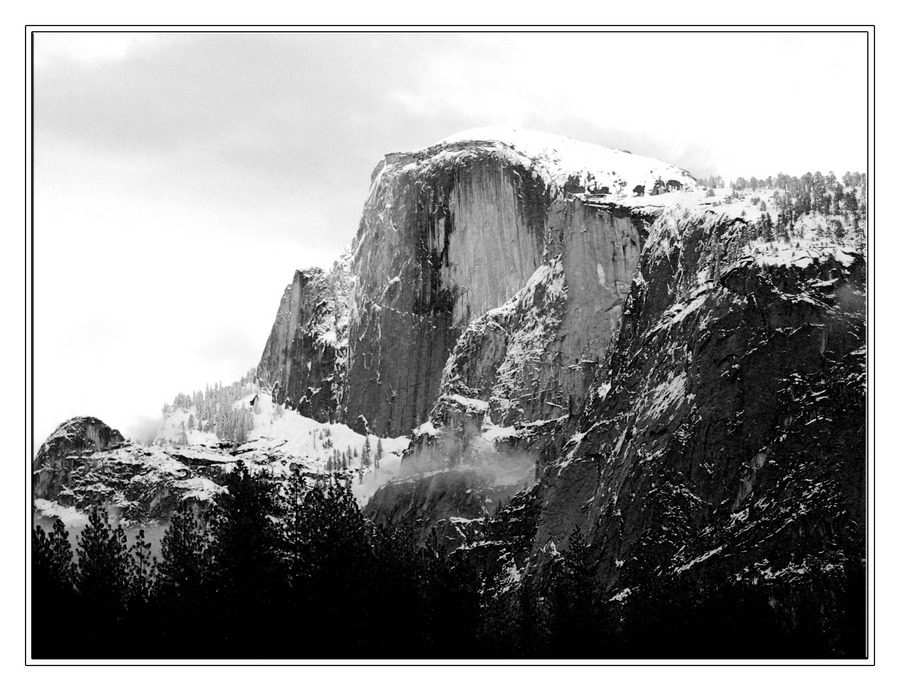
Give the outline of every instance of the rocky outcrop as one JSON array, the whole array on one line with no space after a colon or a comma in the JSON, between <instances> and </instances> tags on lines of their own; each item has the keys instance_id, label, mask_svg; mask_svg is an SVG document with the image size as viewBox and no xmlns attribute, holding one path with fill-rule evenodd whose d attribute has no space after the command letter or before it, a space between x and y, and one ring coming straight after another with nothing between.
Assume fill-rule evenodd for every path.
<instances>
[{"instance_id":1,"label":"rocky outcrop","mask_svg":"<svg viewBox=\"0 0 900 691\"><path fill-rule=\"evenodd\" d=\"M41 446L33 463L33 477L32 484L34 496L38 499L57 494L68 481L72 473L82 466L85 460L95 453L113 449L125 443L125 439L119 431L111 428L100 420L92 417L75 417L61 424Z\"/></svg>"},{"instance_id":2,"label":"rocky outcrop","mask_svg":"<svg viewBox=\"0 0 900 691\"><path fill-rule=\"evenodd\" d=\"M210 477L216 473L210 467L214 461L220 465L234 461L228 451L170 446L145 446L128 442L117 432L95 418L73 418L60 426L42 446L34 460L34 492L35 508L38 516L75 515L88 512L93 506L102 506L119 520L145 523L149 521L168 519L181 503L187 501L208 506L223 489Z\"/></svg>"},{"instance_id":3,"label":"rocky outcrop","mask_svg":"<svg viewBox=\"0 0 900 691\"><path fill-rule=\"evenodd\" d=\"M420 473L387 483L378 490L366 506L365 513L378 526L404 527L412 530L424 540L434 540L451 549L473 544L482 537L486 526L485 520L494 514L522 490L532 484L532 467L511 457L502 459L499 454L493 453L496 462L479 462Z\"/></svg>"},{"instance_id":4,"label":"rocky outcrop","mask_svg":"<svg viewBox=\"0 0 900 691\"><path fill-rule=\"evenodd\" d=\"M451 548L457 548L472 540L479 531L481 522L496 506L495 491L474 469L445 469L419 476L393 481L380 488L366 507L367 516L378 526L402 526L413 530L420 535L434 538ZM507 499L516 492L507 492Z\"/></svg>"},{"instance_id":5,"label":"rocky outcrop","mask_svg":"<svg viewBox=\"0 0 900 691\"><path fill-rule=\"evenodd\" d=\"M262 384L270 388L278 402L320 422L334 421L341 404L347 346L346 342L348 277L345 265L339 261L327 272L315 268L296 272L292 282L285 290L258 368L258 376Z\"/></svg>"}]
</instances>

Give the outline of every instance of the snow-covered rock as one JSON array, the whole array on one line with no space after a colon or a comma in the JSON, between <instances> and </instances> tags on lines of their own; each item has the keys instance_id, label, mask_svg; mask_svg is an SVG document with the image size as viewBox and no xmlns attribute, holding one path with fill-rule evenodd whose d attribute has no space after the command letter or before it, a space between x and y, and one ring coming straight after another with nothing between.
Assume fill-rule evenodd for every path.
<instances>
[{"instance_id":1,"label":"snow-covered rock","mask_svg":"<svg viewBox=\"0 0 900 691\"><path fill-rule=\"evenodd\" d=\"M41 516L58 516L73 525L94 506L102 506L125 522L145 522L168 518L182 501L193 501L204 505L212 501L222 489L188 458L179 456L173 451L198 447L162 446L146 446L126 441L119 433L95 418L74 418L61 425L42 446L34 460L34 494L36 515ZM210 450L207 457L224 462L224 454Z\"/></svg>"}]
</instances>

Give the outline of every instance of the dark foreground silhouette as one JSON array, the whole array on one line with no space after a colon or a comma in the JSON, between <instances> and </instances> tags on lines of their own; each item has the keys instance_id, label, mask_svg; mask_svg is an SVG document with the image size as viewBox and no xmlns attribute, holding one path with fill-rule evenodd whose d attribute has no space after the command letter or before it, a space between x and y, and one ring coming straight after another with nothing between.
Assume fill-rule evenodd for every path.
<instances>
[{"instance_id":1,"label":"dark foreground silhouette","mask_svg":"<svg viewBox=\"0 0 900 691\"><path fill-rule=\"evenodd\" d=\"M346 484L338 478L311 480L296 475L285 486L240 466L225 479L228 490L209 516L187 505L171 521L156 560L141 532L129 545L122 527L112 527L104 511L94 509L73 553L65 527L58 520L50 534L38 527L33 534L32 645L36 659L237 659L722 658L824 658L864 656L864 569L850 570L821 591L832 595L793 593L789 610L773 607L770 592L726 579L665 579L649 573L626 597L616 599L597 584L589 549L576 531L568 549L539 574L516 581L472 560L463 549L448 555L435 541L419 546L409 531L376 529L361 513Z\"/></svg>"}]
</instances>

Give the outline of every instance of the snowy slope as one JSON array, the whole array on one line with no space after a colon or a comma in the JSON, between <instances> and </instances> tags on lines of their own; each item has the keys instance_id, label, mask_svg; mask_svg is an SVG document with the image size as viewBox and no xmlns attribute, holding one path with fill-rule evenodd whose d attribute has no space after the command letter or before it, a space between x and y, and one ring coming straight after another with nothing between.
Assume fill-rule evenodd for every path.
<instances>
[{"instance_id":1,"label":"snowy slope","mask_svg":"<svg viewBox=\"0 0 900 691\"><path fill-rule=\"evenodd\" d=\"M269 393L259 393L256 406L250 406L253 394L235 403L235 407L246 406L253 412L254 425L247 442L236 449L236 456L251 464L268 463L266 459L276 453L280 460L272 466L272 471L283 475L290 471L290 463L297 463L309 472L326 473L326 461L335 449L346 453L348 449L355 454L347 469L354 471L354 494L361 503L365 502L378 486L399 474L400 458L409 443L408 437L386 438L381 439L384 455L378 468L361 468L361 454L367 436L355 432L343 424L322 423L275 404ZM368 435L371 451L375 453L379 438L374 435Z\"/></svg>"},{"instance_id":2,"label":"snowy slope","mask_svg":"<svg viewBox=\"0 0 900 691\"><path fill-rule=\"evenodd\" d=\"M442 140L432 148L461 144L487 146L508 157L515 163L523 164L544 180L549 188L560 190L574 177L586 191L607 188L610 195L633 195L635 186L643 185L648 195L657 180L677 182L683 189L693 189L697 183L688 172L669 163L607 147L575 140L568 137L524 129L496 127L483 127L464 131Z\"/></svg>"},{"instance_id":3,"label":"snowy slope","mask_svg":"<svg viewBox=\"0 0 900 691\"><path fill-rule=\"evenodd\" d=\"M205 431L201 432L195 427L191 429L190 420L192 416L195 422L201 418L195 406L188 408L171 408L163 417L151 442L155 445L169 444L206 445L216 445L218 440L214 433Z\"/></svg>"}]
</instances>

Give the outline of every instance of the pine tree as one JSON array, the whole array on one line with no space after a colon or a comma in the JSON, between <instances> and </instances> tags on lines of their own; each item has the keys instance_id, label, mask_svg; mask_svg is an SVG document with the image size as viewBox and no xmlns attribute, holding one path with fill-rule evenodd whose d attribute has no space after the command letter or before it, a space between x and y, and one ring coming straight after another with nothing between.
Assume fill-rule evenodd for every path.
<instances>
[{"instance_id":1,"label":"pine tree","mask_svg":"<svg viewBox=\"0 0 900 691\"><path fill-rule=\"evenodd\" d=\"M160 549L160 560L157 565L158 588L168 598L176 600L183 604L195 598L206 585L210 577L210 544L208 534L202 529L194 510L189 506L181 508L173 517L163 538Z\"/></svg>"},{"instance_id":2,"label":"pine tree","mask_svg":"<svg viewBox=\"0 0 900 691\"><path fill-rule=\"evenodd\" d=\"M383 456L383 447L381 438L378 438L374 459L374 465L376 469L380 467L380 462Z\"/></svg>"},{"instance_id":3,"label":"pine tree","mask_svg":"<svg viewBox=\"0 0 900 691\"><path fill-rule=\"evenodd\" d=\"M140 529L136 535L134 543L129 549L130 559L128 581L129 588L128 599L129 609L144 609L150 603L156 574L156 559L151 556L151 548L149 543L146 539L144 530Z\"/></svg>"},{"instance_id":4,"label":"pine tree","mask_svg":"<svg viewBox=\"0 0 900 691\"><path fill-rule=\"evenodd\" d=\"M307 485L301 474L295 472L286 482L278 527L278 552L286 590L278 602L279 640L291 646L286 656L296 655L296 650L302 650L304 655L323 656L347 655L369 645L366 608L371 606L366 597L371 548L368 523L362 516L347 483L330 478ZM353 627L347 627L348 620L355 622Z\"/></svg>"},{"instance_id":5,"label":"pine tree","mask_svg":"<svg viewBox=\"0 0 900 691\"><path fill-rule=\"evenodd\" d=\"M371 447L368 435L366 435L362 450L361 463L361 468L368 468L371 463Z\"/></svg>"},{"instance_id":6,"label":"pine tree","mask_svg":"<svg viewBox=\"0 0 900 691\"><path fill-rule=\"evenodd\" d=\"M75 584L86 621L83 626L85 637L81 642L86 646L106 651L105 657L116 656L117 646L122 643L123 621L126 615L131 588L131 563L124 531L121 526L111 527L106 511L95 506L90 513L88 522L78 538L78 562L75 574Z\"/></svg>"},{"instance_id":7,"label":"pine tree","mask_svg":"<svg viewBox=\"0 0 900 691\"><path fill-rule=\"evenodd\" d=\"M39 525L35 526L32 543L32 569L33 575L47 578L47 580L68 587L72 587L73 575L72 559L73 555L68 533L63 522L57 518L49 535Z\"/></svg>"},{"instance_id":8,"label":"pine tree","mask_svg":"<svg viewBox=\"0 0 900 691\"><path fill-rule=\"evenodd\" d=\"M113 529L106 513L102 508L94 507L89 515L89 520L78 539L78 564L75 581L81 596L92 602L105 602L113 606L119 607L125 599L130 564L125 533L121 525Z\"/></svg>"},{"instance_id":9,"label":"pine tree","mask_svg":"<svg viewBox=\"0 0 900 691\"><path fill-rule=\"evenodd\" d=\"M279 507L273 479L266 473L251 473L243 462L239 461L236 468L224 477L227 492L218 499L217 511L212 518L214 538L212 552L214 573L213 586L221 603L220 614L225 620L222 625L222 632L230 638L222 643L231 646L249 645L253 651L262 651L270 641L271 629L265 622L276 619L276 605L279 599L279 569L277 557L277 530L274 518L278 516Z\"/></svg>"}]
</instances>

